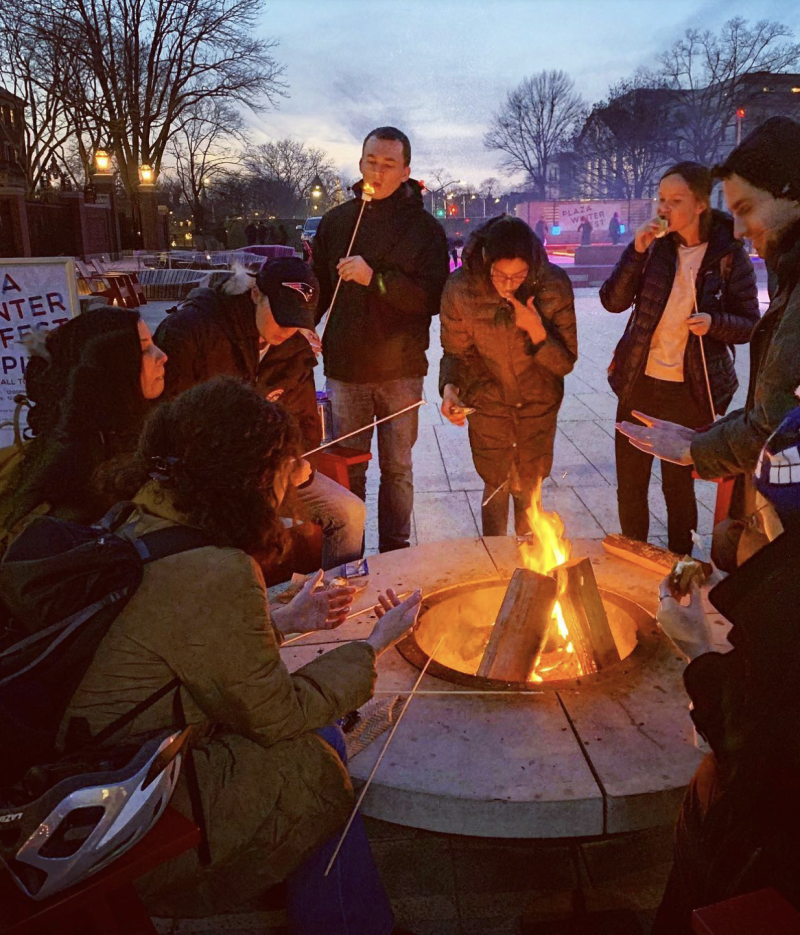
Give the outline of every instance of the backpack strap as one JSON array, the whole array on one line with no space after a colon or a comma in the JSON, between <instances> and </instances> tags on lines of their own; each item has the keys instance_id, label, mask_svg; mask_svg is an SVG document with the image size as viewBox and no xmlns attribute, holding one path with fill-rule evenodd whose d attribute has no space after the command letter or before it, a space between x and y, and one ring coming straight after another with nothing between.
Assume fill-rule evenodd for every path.
<instances>
[{"instance_id":1,"label":"backpack strap","mask_svg":"<svg viewBox=\"0 0 800 935\"><path fill-rule=\"evenodd\" d=\"M124 727L133 721L141 714L171 692L179 688L181 684L179 677L173 679L122 715L91 738L85 746L92 747L99 746Z\"/></svg>"},{"instance_id":2,"label":"backpack strap","mask_svg":"<svg viewBox=\"0 0 800 935\"><path fill-rule=\"evenodd\" d=\"M143 563L147 564L172 555L211 545L207 536L199 528L182 525L174 525L146 533L132 541Z\"/></svg>"},{"instance_id":3,"label":"backpack strap","mask_svg":"<svg viewBox=\"0 0 800 935\"><path fill-rule=\"evenodd\" d=\"M208 538L198 528L176 525L146 534L132 542L140 556L141 560L145 564L182 552L209 545ZM179 678L175 677L164 686L133 707L120 717L108 725L90 740L90 746L100 745L169 693L179 688L181 683Z\"/></svg>"}]
</instances>

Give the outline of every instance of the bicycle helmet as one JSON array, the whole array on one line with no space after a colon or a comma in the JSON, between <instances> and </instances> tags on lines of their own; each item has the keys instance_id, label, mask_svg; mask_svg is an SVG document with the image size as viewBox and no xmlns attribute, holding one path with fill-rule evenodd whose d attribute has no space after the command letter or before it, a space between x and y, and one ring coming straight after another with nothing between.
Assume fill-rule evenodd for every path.
<instances>
[{"instance_id":1,"label":"bicycle helmet","mask_svg":"<svg viewBox=\"0 0 800 935\"><path fill-rule=\"evenodd\" d=\"M66 778L61 778L36 797L15 805L0 801L0 857L21 889L34 900L43 900L77 883L106 866L138 842L157 822L167 805L177 784L185 745L190 732L188 728L182 731L162 730L142 741L98 750L95 756L95 768L78 763L71 768L60 763L51 769L54 775L74 772Z\"/></svg>"}]
</instances>

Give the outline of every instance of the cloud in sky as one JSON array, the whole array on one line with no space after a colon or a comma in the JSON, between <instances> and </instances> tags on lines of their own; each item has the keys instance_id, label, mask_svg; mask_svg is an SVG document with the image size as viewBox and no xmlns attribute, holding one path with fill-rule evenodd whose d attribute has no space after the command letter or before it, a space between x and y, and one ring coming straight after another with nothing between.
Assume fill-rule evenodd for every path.
<instances>
[{"instance_id":1,"label":"cloud in sky","mask_svg":"<svg viewBox=\"0 0 800 935\"><path fill-rule=\"evenodd\" d=\"M413 144L412 172L419 178L438 168L475 183L499 172L500 154L484 150L483 136L492 115L508 91L524 77L543 69L562 68L570 74L589 103L603 98L611 84L643 65L652 65L658 52L670 46L688 27L715 29L732 16L777 19L800 32L800 11L794 0L578 0L407 0L269 0L262 27L264 34L281 40L275 56L285 65L291 94L275 109L249 119L259 141L291 136L328 151L346 177L357 177L361 139L373 127L391 123L407 131Z\"/></svg>"}]
</instances>

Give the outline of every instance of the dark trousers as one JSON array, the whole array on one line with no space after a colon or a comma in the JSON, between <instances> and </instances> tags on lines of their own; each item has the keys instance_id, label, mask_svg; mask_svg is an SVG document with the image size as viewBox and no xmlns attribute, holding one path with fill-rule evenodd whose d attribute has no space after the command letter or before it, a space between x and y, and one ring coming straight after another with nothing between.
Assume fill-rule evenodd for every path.
<instances>
[{"instance_id":1,"label":"dark trousers","mask_svg":"<svg viewBox=\"0 0 800 935\"><path fill-rule=\"evenodd\" d=\"M732 789L726 788L726 780L712 753L702 761L691 780L682 804L675 830L673 867L650 935L691 935L693 910L773 886L796 908L800 902L800 849L798 845L795 784L790 770L788 779L780 780L781 765L774 765L765 771L763 782L753 792L749 810L743 801L736 813L731 809L736 798ZM771 796L776 804L766 810L775 814L765 826L763 817L753 818L753 812L764 811L764 799Z\"/></svg>"},{"instance_id":2,"label":"dark trousers","mask_svg":"<svg viewBox=\"0 0 800 935\"><path fill-rule=\"evenodd\" d=\"M618 508L622 534L641 541L647 541L649 530L649 514L648 495L653 456L634 447L625 436L616 431L615 438ZM685 383L675 383L642 376L637 382L627 406L619 405L617 412L617 422L625 421L640 424L632 415L634 409L651 416L692 428L697 428L708 423L708 413L702 411ZM667 509L668 527L668 543L671 551L681 554L691 554L692 546L691 531L697 529L698 515L691 466L681 466L665 461L661 461L662 487Z\"/></svg>"},{"instance_id":3,"label":"dark trousers","mask_svg":"<svg viewBox=\"0 0 800 935\"><path fill-rule=\"evenodd\" d=\"M394 927L394 918L389 899L375 863L362 819L358 814L349 830L330 874L326 878L324 873L338 843L340 833L317 849L287 879L287 911L292 935L389 935ZM347 765L345 738L339 725L331 725L317 731Z\"/></svg>"},{"instance_id":4,"label":"dark trousers","mask_svg":"<svg viewBox=\"0 0 800 935\"><path fill-rule=\"evenodd\" d=\"M684 798L676 826L674 864L657 916L652 935L692 935L691 917L693 910L704 906L715 900L708 895L707 886L712 855L706 853L703 837L703 827L709 810L722 793L719 771L714 756L709 754L702 762L693 776Z\"/></svg>"}]
</instances>

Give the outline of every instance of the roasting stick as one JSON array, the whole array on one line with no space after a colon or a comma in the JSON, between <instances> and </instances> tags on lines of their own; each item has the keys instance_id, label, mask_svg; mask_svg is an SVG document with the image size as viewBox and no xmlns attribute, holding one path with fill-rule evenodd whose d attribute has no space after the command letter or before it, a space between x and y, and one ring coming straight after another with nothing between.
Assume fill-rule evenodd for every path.
<instances>
[{"instance_id":1,"label":"roasting stick","mask_svg":"<svg viewBox=\"0 0 800 935\"><path fill-rule=\"evenodd\" d=\"M357 814L363 800L389 746L415 693L436 653L440 647L445 636L442 636L421 671L397 718L357 800L335 850L323 875L328 876L336 860L349 830Z\"/></svg>"},{"instance_id":2,"label":"roasting stick","mask_svg":"<svg viewBox=\"0 0 800 935\"><path fill-rule=\"evenodd\" d=\"M529 691L521 690L514 691L492 690L419 690L414 693L418 696L507 696L533 696L546 694L542 691L538 690ZM400 696L412 693L409 691L393 690L376 690L373 695L393 695Z\"/></svg>"},{"instance_id":3,"label":"roasting stick","mask_svg":"<svg viewBox=\"0 0 800 935\"><path fill-rule=\"evenodd\" d=\"M505 480L502 484L495 489L482 503L482 507L484 507L508 484L508 480Z\"/></svg>"},{"instance_id":4,"label":"roasting stick","mask_svg":"<svg viewBox=\"0 0 800 935\"><path fill-rule=\"evenodd\" d=\"M304 453L301 457L305 458L362 432L366 430L371 429L380 424L395 418L400 415L426 404L426 400L420 400L388 416L373 421L351 432L330 441L314 449Z\"/></svg>"},{"instance_id":5,"label":"roasting stick","mask_svg":"<svg viewBox=\"0 0 800 935\"><path fill-rule=\"evenodd\" d=\"M366 182L364 182L361 195L362 203L348 248L343 260L350 256L360 225L366 205L371 200L374 193L373 187ZM330 304L327 310L327 318L325 324L322 328L319 335L320 341L329 321L338 293L342 280L341 274L339 275Z\"/></svg>"},{"instance_id":6,"label":"roasting stick","mask_svg":"<svg viewBox=\"0 0 800 935\"><path fill-rule=\"evenodd\" d=\"M715 422L717 417L715 411L705 352L703 335L698 335L704 374L712 417L712 422ZM690 273L692 284L694 307L694 315L699 314L697 296L696 281L693 269Z\"/></svg>"}]
</instances>

